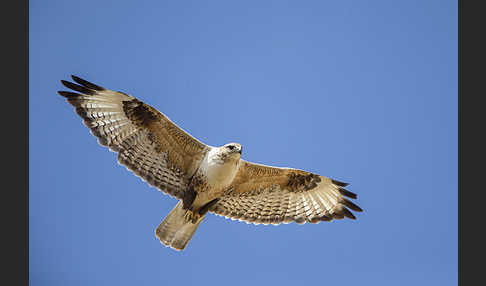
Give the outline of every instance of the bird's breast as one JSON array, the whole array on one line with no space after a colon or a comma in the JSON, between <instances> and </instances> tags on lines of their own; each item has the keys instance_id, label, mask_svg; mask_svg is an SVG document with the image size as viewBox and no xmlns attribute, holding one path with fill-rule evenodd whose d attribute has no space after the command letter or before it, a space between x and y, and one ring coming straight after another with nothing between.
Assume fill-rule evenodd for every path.
<instances>
[{"instance_id":1,"label":"bird's breast","mask_svg":"<svg viewBox=\"0 0 486 286\"><path fill-rule=\"evenodd\" d=\"M218 160L213 160L209 157L204 160L199 169L199 170L206 179L208 185L212 187L210 188L221 189L225 188L230 185L234 178L236 174L238 168L238 164L234 162L226 162L224 163Z\"/></svg>"}]
</instances>

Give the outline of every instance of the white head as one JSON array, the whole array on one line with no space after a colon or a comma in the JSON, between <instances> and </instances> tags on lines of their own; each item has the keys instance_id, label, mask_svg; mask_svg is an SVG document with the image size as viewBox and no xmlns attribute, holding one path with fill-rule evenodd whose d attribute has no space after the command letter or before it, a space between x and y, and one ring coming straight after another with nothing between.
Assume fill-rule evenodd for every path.
<instances>
[{"instance_id":1,"label":"white head","mask_svg":"<svg viewBox=\"0 0 486 286\"><path fill-rule=\"evenodd\" d=\"M237 143L230 143L219 147L213 147L208 153L205 160L202 162L199 170L207 177L208 184L215 188L220 188L222 189L228 186L234 178L239 168L242 149L241 145Z\"/></svg>"},{"instance_id":2,"label":"white head","mask_svg":"<svg viewBox=\"0 0 486 286\"><path fill-rule=\"evenodd\" d=\"M219 153L218 151L221 160L225 162L234 161L238 162L240 160L242 152L242 147L240 144L236 143L229 143L219 147Z\"/></svg>"}]
</instances>

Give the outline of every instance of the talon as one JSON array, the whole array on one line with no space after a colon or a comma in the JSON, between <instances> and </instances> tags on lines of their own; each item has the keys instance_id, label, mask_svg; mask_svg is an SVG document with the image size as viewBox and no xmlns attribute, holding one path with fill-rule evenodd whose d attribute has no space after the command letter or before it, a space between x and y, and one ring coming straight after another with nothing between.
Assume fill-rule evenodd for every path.
<instances>
[{"instance_id":1,"label":"talon","mask_svg":"<svg viewBox=\"0 0 486 286\"><path fill-rule=\"evenodd\" d=\"M192 222L194 224L199 220L200 216L201 215L197 212L193 212L192 210L186 210L186 213L184 215L185 222Z\"/></svg>"},{"instance_id":2,"label":"talon","mask_svg":"<svg viewBox=\"0 0 486 286\"><path fill-rule=\"evenodd\" d=\"M193 212L192 221L193 225L194 224L199 220L200 216L201 215L197 212Z\"/></svg>"},{"instance_id":3,"label":"talon","mask_svg":"<svg viewBox=\"0 0 486 286\"><path fill-rule=\"evenodd\" d=\"M186 210L186 214L185 212L184 217L186 223L191 221L192 219L192 211L190 210Z\"/></svg>"}]
</instances>

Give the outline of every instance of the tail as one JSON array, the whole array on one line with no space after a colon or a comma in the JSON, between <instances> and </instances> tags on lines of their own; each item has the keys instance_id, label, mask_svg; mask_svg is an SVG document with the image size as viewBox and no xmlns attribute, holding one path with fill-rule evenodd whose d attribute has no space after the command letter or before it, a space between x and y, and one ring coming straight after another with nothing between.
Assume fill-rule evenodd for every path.
<instances>
[{"instance_id":1,"label":"tail","mask_svg":"<svg viewBox=\"0 0 486 286\"><path fill-rule=\"evenodd\" d=\"M184 218L185 210L183 209L181 201L179 201L172 211L168 215L161 224L157 227L156 231L156 235L163 244L172 248L176 250L183 250L191 239L199 225L201 223L205 216L201 216L198 221L194 224L191 222L186 222Z\"/></svg>"}]
</instances>

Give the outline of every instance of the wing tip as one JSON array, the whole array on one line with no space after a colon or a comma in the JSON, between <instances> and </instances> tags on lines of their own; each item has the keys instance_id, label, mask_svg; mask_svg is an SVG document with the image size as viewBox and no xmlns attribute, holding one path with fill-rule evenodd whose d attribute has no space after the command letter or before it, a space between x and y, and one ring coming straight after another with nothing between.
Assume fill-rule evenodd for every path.
<instances>
[{"instance_id":1,"label":"wing tip","mask_svg":"<svg viewBox=\"0 0 486 286\"><path fill-rule=\"evenodd\" d=\"M359 212L363 212L362 208L361 208L352 202L348 200L345 198L343 198L341 202L343 205L349 208L354 211Z\"/></svg>"},{"instance_id":2,"label":"wing tip","mask_svg":"<svg viewBox=\"0 0 486 286\"><path fill-rule=\"evenodd\" d=\"M70 75L72 79L76 81L82 79L77 76L72 74Z\"/></svg>"},{"instance_id":3,"label":"wing tip","mask_svg":"<svg viewBox=\"0 0 486 286\"><path fill-rule=\"evenodd\" d=\"M356 220L356 217L352 214L353 213L346 208L343 208L343 212L344 216L350 219L355 220Z\"/></svg>"},{"instance_id":4,"label":"wing tip","mask_svg":"<svg viewBox=\"0 0 486 286\"><path fill-rule=\"evenodd\" d=\"M95 90L85 86L76 84L69 81L63 80L61 80L61 83L66 87L75 91L82 93L82 94L91 95L95 93Z\"/></svg>"},{"instance_id":5,"label":"wing tip","mask_svg":"<svg viewBox=\"0 0 486 286\"><path fill-rule=\"evenodd\" d=\"M57 91L58 94L66 98L73 98L79 96L80 96L80 94L68 91Z\"/></svg>"},{"instance_id":6,"label":"wing tip","mask_svg":"<svg viewBox=\"0 0 486 286\"><path fill-rule=\"evenodd\" d=\"M340 181L332 179L331 178L332 183L340 187L345 187L349 185L349 183L347 183Z\"/></svg>"},{"instance_id":7,"label":"wing tip","mask_svg":"<svg viewBox=\"0 0 486 286\"><path fill-rule=\"evenodd\" d=\"M354 193L349 191L350 190L345 189L341 187L339 187L339 191L341 194L342 195L353 199L357 199L357 194Z\"/></svg>"},{"instance_id":8,"label":"wing tip","mask_svg":"<svg viewBox=\"0 0 486 286\"><path fill-rule=\"evenodd\" d=\"M79 77L71 74L71 78L77 83L87 88L98 91L102 91L106 89L102 87L86 80Z\"/></svg>"},{"instance_id":9,"label":"wing tip","mask_svg":"<svg viewBox=\"0 0 486 286\"><path fill-rule=\"evenodd\" d=\"M88 95L92 95L96 93L98 91L102 91L107 89L87 81L77 76L73 75L70 76L75 83L65 80L60 80L61 83L66 87L75 91Z\"/></svg>"},{"instance_id":10,"label":"wing tip","mask_svg":"<svg viewBox=\"0 0 486 286\"><path fill-rule=\"evenodd\" d=\"M70 88L69 85L73 83L70 82L65 80L60 80L61 83L66 87Z\"/></svg>"}]
</instances>

